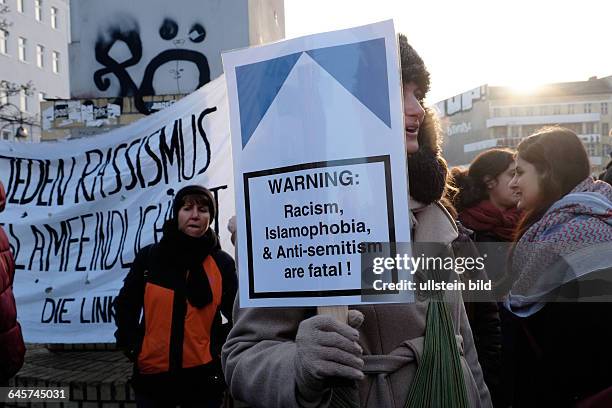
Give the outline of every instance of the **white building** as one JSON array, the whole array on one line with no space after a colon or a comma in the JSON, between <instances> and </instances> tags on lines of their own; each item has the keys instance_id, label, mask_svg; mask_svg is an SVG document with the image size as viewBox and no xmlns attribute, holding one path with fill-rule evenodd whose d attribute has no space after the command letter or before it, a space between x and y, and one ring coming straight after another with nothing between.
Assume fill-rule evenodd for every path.
<instances>
[{"instance_id":1,"label":"white building","mask_svg":"<svg viewBox=\"0 0 612 408\"><path fill-rule=\"evenodd\" d=\"M468 165L476 155L489 148L496 147L516 147L521 140L545 126L558 125L571 129L581 138L589 155L590 162L594 173L599 172L607 162L609 154L612 150L611 126L612 122L612 75L604 78L593 77L586 81L547 84L529 93L518 93L509 88L484 85L443 101L436 104L445 131L444 154L450 165Z\"/></svg>"},{"instance_id":2,"label":"white building","mask_svg":"<svg viewBox=\"0 0 612 408\"><path fill-rule=\"evenodd\" d=\"M0 30L0 79L17 84L25 84L31 81L34 88L33 95L18 94L8 97L4 94L0 94L0 105L5 105L7 102L15 106L5 106L4 110L13 116L17 108L21 110L24 117L36 118L36 123L40 123L40 102L45 99L59 99L69 97L68 49L70 21L69 6L67 0L0 0L0 7L7 7L9 11L0 15L11 24L6 30ZM13 138L19 124L8 124L0 121L0 138L5 140ZM36 141L40 140L40 127L36 125L26 127L29 133L28 140Z\"/></svg>"},{"instance_id":3,"label":"white building","mask_svg":"<svg viewBox=\"0 0 612 408\"><path fill-rule=\"evenodd\" d=\"M197 89L222 74L221 52L284 39L285 32L283 0L183 0L173 3L166 0L72 0L70 9L71 27L71 41L69 46L70 82L70 101L56 101L44 103L41 139L48 140L82 137L106 132L155 112Z\"/></svg>"}]
</instances>

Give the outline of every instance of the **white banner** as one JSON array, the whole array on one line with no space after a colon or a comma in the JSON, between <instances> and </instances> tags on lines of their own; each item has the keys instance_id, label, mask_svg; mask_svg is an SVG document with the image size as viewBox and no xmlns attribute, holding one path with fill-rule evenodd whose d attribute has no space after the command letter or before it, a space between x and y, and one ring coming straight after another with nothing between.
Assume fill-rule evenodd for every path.
<instances>
[{"instance_id":1,"label":"white banner","mask_svg":"<svg viewBox=\"0 0 612 408\"><path fill-rule=\"evenodd\" d=\"M228 86L236 193L241 306L283 306L356 304L380 301L398 301L398 297L366 297L365 286L373 286L363 281L361 257L378 250L378 243L409 242L406 163L401 88L396 35L391 21L351 29L320 34L222 54ZM389 271L397 282L397 271Z\"/></svg>"},{"instance_id":2,"label":"white banner","mask_svg":"<svg viewBox=\"0 0 612 408\"><path fill-rule=\"evenodd\" d=\"M233 251L226 228L228 219L234 214L233 180L225 78L220 77L164 110L111 132L77 140L36 144L0 142L0 176L6 187L6 210L0 214L0 222L8 235L16 262L14 289L20 321L26 342L64 343L114 342L114 311L111 306L138 249L161 239L163 222L171 216L173 194L188 184L202 184L214 192L218 205L218 215L211 225L220 235L223 248Z\"/></svg>"}]
</instances>

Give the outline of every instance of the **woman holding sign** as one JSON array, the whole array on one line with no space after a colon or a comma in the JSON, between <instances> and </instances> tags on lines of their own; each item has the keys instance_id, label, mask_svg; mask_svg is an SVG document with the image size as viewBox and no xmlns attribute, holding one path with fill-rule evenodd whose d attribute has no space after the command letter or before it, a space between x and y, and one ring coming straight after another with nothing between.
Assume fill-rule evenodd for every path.
<instances>
[{"instance_id":1,"label":"woman holding sign","mask_svg":"<svg viewBox=\"0 0 612 408\"><path fill-rule=\"evenodd\" d=\"M164 224L163 236L159 243L147 246L139 252L116 300L117 345L134 361L134 375L132 380L138 407L192 406L219 408L225 388L219 362L220 348L225 339L220 312L229 319L237 287L234 262L228 254L221 250L216 233L209 227L215 213L214 199L210 191L200 186L194 185L183 188L176 194L173 205L173 217Z\"/></svg>"},{"instance_id":2,"label":"woman holding sign","mask_svg":"<svg viewBox=\"0 0 612 408\"><path fill-rule=\"evenodd\" d=\"M316 407L320 406L375 407L435 406L440 407L487 407L491 405L489 393L484 381L464 307L460 295L448 303L430 300L404 304L358 306L348 312L348 323L342 323L327 315L316 315L316 308L292 308L242 309L237 301L234 309L235 325L223 349L222 358L227 382L234 397L257 407ZM440 154L439 132L431 112L424 109L422 104L429 87L429 75L421 59L408 43L405 36L400 35L406 147L409 171L411 204L411 223L414 241L442 243L446 249L458 235L453 220L439 203L446 186L447 166ZM359 392L349 393L351 382L357 382Z\"/></svg>"}]
</instances>

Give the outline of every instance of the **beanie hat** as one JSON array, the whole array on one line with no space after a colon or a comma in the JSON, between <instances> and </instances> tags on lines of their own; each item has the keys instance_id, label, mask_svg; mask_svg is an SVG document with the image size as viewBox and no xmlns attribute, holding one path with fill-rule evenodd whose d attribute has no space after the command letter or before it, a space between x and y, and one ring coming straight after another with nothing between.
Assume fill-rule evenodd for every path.
<instances>
[{"instance_id":1,"label":"beanie hat","mask_svg":"<svg viewBox=\"0 0 612 408\"><path fill-rule=\"evenodd\" d=\"M400 61L402 76L402 83L406 84L413 81L418 87L424 96L429 91L430 83L430 75L422 59L419 55L409 44L405 35L399 33Z\"/></svg>"},{"instance_id":2,"label":"beanie hat","mask_svg":"<svg viewBox=\"0 0 612 408\"><path fill-rule=\"evenodd\" d=\"M210 218L214 219L216 212L214 196L209 190L202 186L198 185L190 185L183 188L176 193L173 203L173 218L177 218L180 209L184 204L186 196L202 196L204 200L208 206L210 214Z\"/></svg>"}]
</instances>

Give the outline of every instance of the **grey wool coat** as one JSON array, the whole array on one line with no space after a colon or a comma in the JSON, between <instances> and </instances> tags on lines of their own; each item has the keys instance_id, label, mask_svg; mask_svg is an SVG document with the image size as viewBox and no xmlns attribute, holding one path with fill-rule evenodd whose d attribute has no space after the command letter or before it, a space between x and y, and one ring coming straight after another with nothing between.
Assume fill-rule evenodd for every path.
<instances>
[{"instance_id":1,"label":"grey wool coat","mask_svg":"<svg viewBox=\"0 0 612 408\"><path fill-rule=\"evenodd\" d=\"M325 407L329 405L331 390L326 390L320 395L311 395L297 399L295 363L296 345L294 341L300 322L316 314L316 308L240 308L237 297L234 309L234 326L222 350L222 361L226 380L233 397L254 407L271 408L312 407ZM427 304L427 300L408 304L367 305L352 307L364 313L364 323L359 329L360 336L359 343L363 350L365 379L358 384L361 406L369 408L403 408L423 349ZM468 321L461 297L455 293L454 298L449 300L449 306L461 359L469 399L471 407L491 407L490 394L485 384ZM413 238L415 242L442 242L450 244L457 236L456 226L442 206L436 203L425 206L413 201L411 203ZM314 401L306 405L303 400Z\"/></svg>"}]
</instances>

